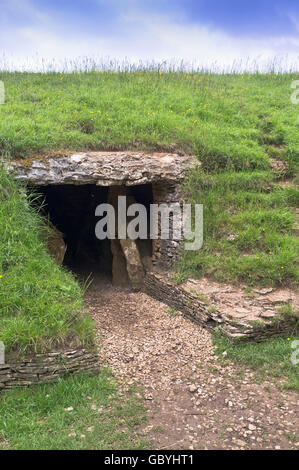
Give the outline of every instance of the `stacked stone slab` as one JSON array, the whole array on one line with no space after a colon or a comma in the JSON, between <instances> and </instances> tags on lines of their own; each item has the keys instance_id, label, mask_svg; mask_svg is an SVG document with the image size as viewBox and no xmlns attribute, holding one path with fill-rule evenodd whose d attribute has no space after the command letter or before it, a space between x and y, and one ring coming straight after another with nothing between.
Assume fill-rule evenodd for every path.
<instances>
[{"instance_id":1,"label":"stacked stone slab","mask_svg":"<svg viewBox=\"0 0 299 470\"><path fill-rule=\"evenodd\" d=\"M14 387L19 387L56 381L60 377L74 373L82 372L90 374L97 374L99 371L99 359L97 354L83 349L74 349L61 352L51 352L43 354L36 354L35 356L25 358L21 361L13 361L6 364L0 365L0 390L10 389Z\"/></svg>"},{"instance_id":2,"label":"stacked stone slab","mask_svg":"<svg viewBox=\"0 0 299 470\"><path fill-rule=\"evenodd\" d=\"M251 322L244 319L233 319L222 313L213 306L213 308L198 297L195 292L191 292L181 285L177 285L169 279L169 272L152 272L146 274L144 282L144 291L149 295L179 311L185 316L197 324L206 328L212 331L218 330L233 341L261 341L272 336L280 336L294 334L298 334L299 330L299 319L298 315L280 315L279 313L273 317L265 319L259 322Z\"/></svg>"},{"instance_id":3,"label":"stacked stone slab","mask_svg":"<svg viewBox=\"0 0 299 470\"><path fill-rule=\"evenodd\" d=\"M174 240L172 236L174 227L173 224L173 214L170 214L169 221L170 219L170 235L169 239L161 239L161 221L159 218L158 239L153 240L153 263L164 268L170 269L179 256L182 245L182 240ZM181 184L177 182L166 182L162 181L153 184L153 196L155 204L168 204L166 205L179 204L182 208L183 202L183 197ZM182 230L182 226L177 228Z\"/></svg>"}]
</instances>

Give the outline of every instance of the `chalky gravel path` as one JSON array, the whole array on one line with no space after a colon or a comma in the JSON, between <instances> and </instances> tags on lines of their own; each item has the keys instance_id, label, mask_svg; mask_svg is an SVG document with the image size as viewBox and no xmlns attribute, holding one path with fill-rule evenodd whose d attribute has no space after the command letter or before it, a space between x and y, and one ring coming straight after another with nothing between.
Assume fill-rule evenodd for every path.
<instances>
[{"instance_id":1,"label":"chalky gravel path","mask_svg":"<svg viewBox=\"0 0 299 470\"><path fill-rule=\"evenodd\" d=\"M270 379L260 384L256 383L253 371L231 364L223 365L223 360L215 355L212 341L211 334L183 317L180 313L171 311L169 307L151 298L143 293L136 293L115 288L106 280L95 280L86 295L87 308L97 324L97 337L100 349L101 365L110 367L121 384L130 385L138 382L143 391L148 415L147 424L137 432L151 441L153 449L293 449L299 448L298 425L298 395L292 391L283 391L276 387Z\"/></svg>"}]
</instances>

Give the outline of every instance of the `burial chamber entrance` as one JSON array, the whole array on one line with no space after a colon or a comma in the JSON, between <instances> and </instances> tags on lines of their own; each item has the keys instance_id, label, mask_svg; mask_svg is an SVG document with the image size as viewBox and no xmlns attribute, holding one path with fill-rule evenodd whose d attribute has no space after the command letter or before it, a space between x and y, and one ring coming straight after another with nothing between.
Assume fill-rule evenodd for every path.
<instances>
[{"instance_id":1,"label":"burial chamber entrance","mask_svg":"<svg viewBox=\"0 0 299 470\"><path fill-rule=\"evenodd\" d=\"M131 203L141 204L146 208L147 214L150 214L150 206L153 202L152 184L145 184L127 187L123 186L113 186L105 187L92 184L86 185L69 185L51 185L34 187L34 191L38 196L38 204L41 214L47 219L50 230L47 240L48 249L58 263L62 264L84 279L89 277L109 280L118 287L132 287L136 289L141 288L144 274L152 268L152 242L149 231L151 225L147 223L148 235L146 239L128 240L119 240L117 228L118 218L118 211L117 200L118 196L126 196L127 205ZM102 204L110 204L115 210L115 239L99 239L95 230L97 223L100 219L96 214L96 209ZM108 226L104 226L105 232ZM104 217L107 212L103 212Z\"/></svg>"},{"instance_id":2,"label":"burial chamber entrance","mask_svg":"<svg viewBox=\"0 0 299 470\"><path fill-rule=\"evenodd\" d=\"M23 163L17 160L11 164L15 177L39 193L44 200L42 212L48 219L54 234L49 241L49 250L58 262L62 263L80 275L105 276L118 286L130 286L137 290L141 289L145 273L156 267L170 267L178 255L181 242L173 239L151 239L149 232L151 223L147 224L148 238L133 240L129 237L124 239L116 234L115 239L100 239L96 236L95 229L98 219L95 213L98 205L108 203L114 207L118 218L116 197L126 195L128 205L136 203L144 205L150 218L150 204L164 204L183 203L181 184L188 169L194 165L194 157L163 153L148 154L137 152L82 152L76 154L52 156Z\"/></svg>"}]
</instances>

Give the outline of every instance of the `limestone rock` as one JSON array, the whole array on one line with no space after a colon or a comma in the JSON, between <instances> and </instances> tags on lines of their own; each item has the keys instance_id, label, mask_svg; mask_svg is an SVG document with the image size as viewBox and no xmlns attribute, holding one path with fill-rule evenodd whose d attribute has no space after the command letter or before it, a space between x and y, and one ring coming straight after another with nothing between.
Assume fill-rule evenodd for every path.
<instances>
[{"instance_id":1,"label":"limestone rock","mask_svg":"<svg viewBox=\"0 0 299 470\"><path fill-rule=\"evenodd\" d=\"M111 240L111 249L113 257L112 264L112 282L114 286L124 288L130 286L130 281L127 270L126 258L124 256L119 240Z\"/></svg>"},{"instance_id":2,"label":"limestone rock","mask_svg":"<svg viewBox=\"0 0 299 470\"><path fill-rule=\"evenodd\" d=\"M139 251L137 241L129 239L117 239L111 241L111 249L113 256L113 266L112 270L113 280L113 284L120 287L125 287L131 284L134 290L139 290L142 288L145 271ZM126 202L127 206L136 202L134 198L129 194L128 188L124 186L116 186L109 188L108 201L114 207L115 211L116 237L120 235L118 231L121 219L117 211L118 207L118 196L126 196ZM127 232L127 227L120 227L120 230ZM144 257L144 264L146 261Z\"/></svg>"},{"instance_id":3,"label":"limestone rock","mask_svg":"<svg viewBox=\"0 0 299 470\"><path fill-rule=\"evenodd\" d=\"M263 318L271 318L275 317L276 313L275 311L267 310L265 311L263 311L260 316Z\"/></svg>"},{"instance_id":4,"label":"limestone rock","mask_svg":"<svg viewBox=\"0 0 299 470\"><path fill-rule=\"evenodd\" d=\"M81 152L76 154L50 156L43 159L24 163L20 160L13 162L7 166L14 171L15 178L21 180L30 185L85 184L95 184L103 186L124 185L128 186L154 182L162 180L173 181L179 181L183 180L188 167L199 164L194 157L163 153L146 154L142 152Z\"/></svg>"},{"instance_id":5,"label":"limestone rock","mask_svg":"<svg viewBox=\"0 0 299 470\"><path fill-rule=\"evenodd\" d=\"M143 286L144 274L145 274L144 270L138 249L135 241L130 239L126 239L124 240L120 240L120 244L122 248L124 255L126 259L127 272L133 288L136 290L140 290Z\"/></svg>"}]
</instances>

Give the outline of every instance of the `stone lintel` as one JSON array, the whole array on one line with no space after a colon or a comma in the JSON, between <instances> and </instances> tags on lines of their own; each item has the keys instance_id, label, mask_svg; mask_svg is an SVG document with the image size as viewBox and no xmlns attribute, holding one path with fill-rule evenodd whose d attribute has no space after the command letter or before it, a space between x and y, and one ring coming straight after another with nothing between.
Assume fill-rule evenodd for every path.
<instances>
[{"instance_id":1,"label":"stone lintel","mask_svg":"<svg viewBox=\"0 0 299 470\"><path fill-rule=\"evenodd\" d=\"M177 154L132 152L80 152L75 154L51 156L39 159L13 161L8 167L14 171L16 179L31 185L41 186L46 185L54 185L73 184L77 185L90 184L105 186L124 185L128 186L152 183L163 180L170 182L180 182L184 179L187 169L198 163L194 156L181 156Z\"/></svg>"}]
</instances>

